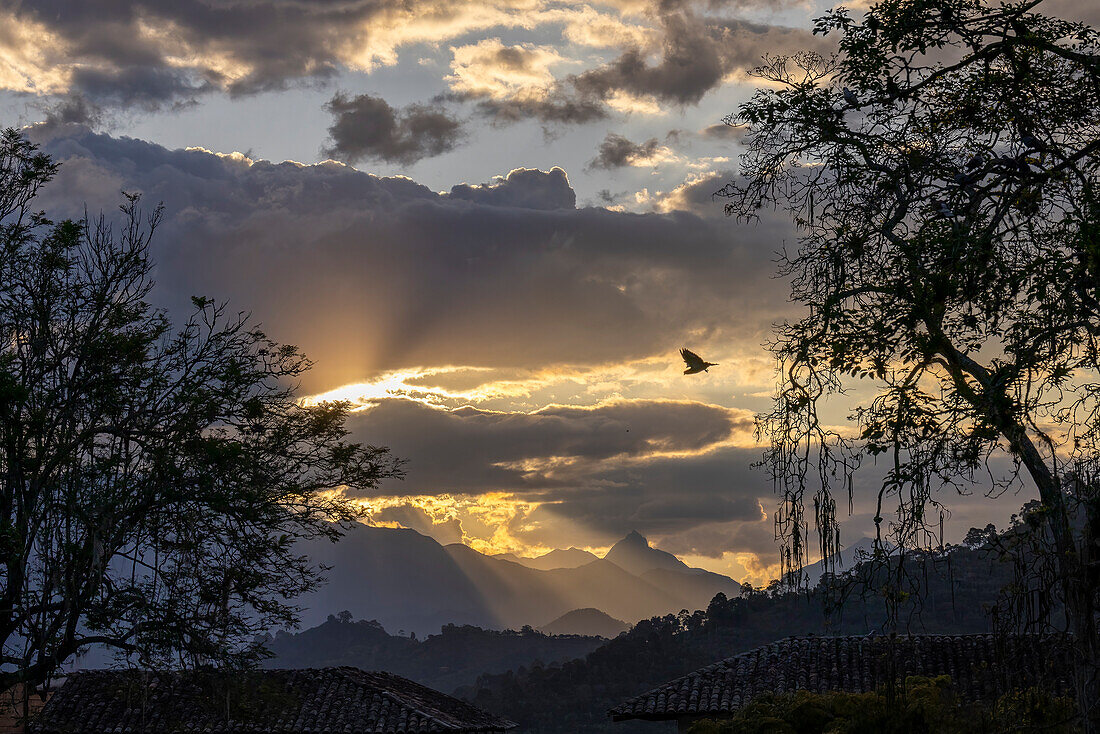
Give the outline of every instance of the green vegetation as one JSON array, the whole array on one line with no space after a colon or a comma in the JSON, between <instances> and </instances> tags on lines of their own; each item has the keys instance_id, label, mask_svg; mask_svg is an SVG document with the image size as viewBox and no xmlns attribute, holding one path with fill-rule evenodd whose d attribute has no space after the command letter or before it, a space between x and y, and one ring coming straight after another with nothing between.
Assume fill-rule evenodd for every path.
<instances>
[{"instance_id":1,"label":"green vegetation","mask_svg":"<svg viewBox=\"0 0 1100 734\"><path fill-rule=\"evenodd\" d=\"M1008 731L1059 734L1072 732L1075 707L1071 699L1054 697L1034 689L1006 694L989 707L961 702L954 696L949 676L929 678L915 676L907 678L901 690L858 694L837 692L819 694L802 691L793 694L763 696L742 709L728 721L698 721L690 727L689 734L1001 734Z\"/></svg>"}]
</instances>

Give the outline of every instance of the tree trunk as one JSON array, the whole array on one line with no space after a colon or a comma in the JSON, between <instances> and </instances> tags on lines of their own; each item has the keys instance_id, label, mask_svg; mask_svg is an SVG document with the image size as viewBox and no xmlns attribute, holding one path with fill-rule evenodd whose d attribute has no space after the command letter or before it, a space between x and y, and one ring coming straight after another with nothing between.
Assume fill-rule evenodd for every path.
<instances>
[{"instance_id":1,"label":"tree trunk","mask_svg":"<svg viewBox=\"0 0 1100 734\"><path fill-rule=\"evenodd\" d=\"M1095 590L1081 584L1083 574L1079 574L1071 583L1072 591L1066 605L1068 618L1074 638L1072 643L1074 691L1085 734L1100 734L1100 634L1092 601Z\"/></svg>"},{"instance_id":2,"label":"tree trunk","mask_svg":"<svg viewBox=\"0 0 1100 734\"><path fill-rule=\"evenodd\" d=\"M1073 579L1072 602L1066 602L1068 610L1071 604L1074 609L1068 611L1076 641L1075 655L1081 658L1074 663L1075 691L1087 734L1097 734L1100 730L1100 630L1098 626L1097 602L1100 585L1100 488L1095 486L1095 478L1089 477L1079 485L1080 505L1084 515L1083 530L1077 556L1077 572Z\"/></svg>"},{"instance_id":3,"label":"tree trunk","mask_svg":"<svg viewBox=\"0 0 1100 734\"><path fill-rule=\"evenodd\" d=\"M1008 441L1012 452L1018 457L1036 484L1041 503L1046 511L1044 521L1052 536L1060 586L1065 603L1067 630L1072 636L1073 677L1076 702L1084 734L1100 734L1100 631L1097 624L1096 588L1100 581L1100 550L1095 545L1100 539L1100 498L1093 499L1094 489L1088 480L1073 479L1077 487L1077 497L1086 516L1080 546L1074 541L1073 526L1062 484L1063 479L1050 468L1027 431L1009 408L1011 401L1003 389L995 384L988 369L954 347L935 322L928 322L930 332L937 338L961 392L970 398L974 407L986 415ZM982 389L980 396L967 387L963 373L978 381Z\"/></svg>"},{"instance_id":4,"label":"tree trunk","mask_svg":"<svg viewBox=\"0 0 1100 734\"><path fill-rule=\"evenodd\" d=\"M1081 545L1074 540L1071 521L1060 479L1053 474L1022 427L1018 426L1004 433L1037 485L1042 503L1046 511L1045 522L1053 537L1060 585L1064 597L1068 631L1071 635L1074 692L1084 734L1100 734L1100 630L1097 623L1095 564L1092 553L1095 542L1093 527L1099 521L1087 499L1082 504L1087 515ZM1088 494L1088 487L1079 487L1079 493Z\"/></svg>"}]
</instances>

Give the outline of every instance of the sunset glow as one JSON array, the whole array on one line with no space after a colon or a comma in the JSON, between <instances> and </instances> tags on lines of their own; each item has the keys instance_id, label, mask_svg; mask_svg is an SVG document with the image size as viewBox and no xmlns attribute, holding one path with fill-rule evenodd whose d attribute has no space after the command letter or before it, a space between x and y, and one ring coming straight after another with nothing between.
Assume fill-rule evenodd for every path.
<instances>
[{"instance_id":1,"label":"sunset glow","mask_svg":"<svg viewBox=\"0 0 1100 734\"><path fill-rule=\"evenodd\" d=\"M452 731L521 734L1059 731L1100 731L1100 0L404 0L0 0L0 509L3 729L15 733L120 731Z\"/></svg>"},{"instance_id":2,"label":"sunset glow","mask_svg":"<svg viewBox=\"0 0 1100 734\"><path fill-rule=\"evenodd\" d=\"M351 439L389 448L408 462L405 481L387 481L359 500L376 526L407 527L486 552L532 556L557 548L605 549L633 529L701 567L759 582L776 569L770 477L752 467L764 450L755 437L755 416L770 407L777 366L765 348L775 324L797 317L785 280L776 278L775 254L798 238L788 216L768 209L750 226L727 218L717 191L735 176L746 130L722 121L762 83L748 73L768 54L833 50L834 39L813 34L810 20L829 6L818 2L718 5L694 0L655 7L645 2L560 3L531 0L410 4L349 1L335 4L287 3L275 17L263 3L135 5L131 12L95 12L77 4L64 13L36 12L33 2L5 12L0 44L0 107L63 165L41 202L59 215L115 210L118 190L145 192L147 204L164 201L166 219L154 244L158 283L154 303L178 316L199 292L256 315L271 338L299 346L315 366L301 378L300 404L346 401ZM851 436L850 406L872 394L858 380L845 400L828 404L821 420ZM686 376L678 351L686 345L717 366ZM868 515L841 519L853 541L871 531ZM998 518L1016 509L1015 497L997 508ZM957 517L971 517L962 497Z\"/></svg>"}]
</instances>

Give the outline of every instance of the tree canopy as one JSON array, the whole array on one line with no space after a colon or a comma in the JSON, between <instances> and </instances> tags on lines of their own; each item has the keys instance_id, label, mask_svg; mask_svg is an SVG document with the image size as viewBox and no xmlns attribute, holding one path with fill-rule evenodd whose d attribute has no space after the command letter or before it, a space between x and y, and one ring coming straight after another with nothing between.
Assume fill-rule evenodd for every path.
<instances>
[{"instance_id":1,"label":"tree canopy","mask_svg":"<svg viewBox=\"0 0 1100 734\"><path fill-rule=\"evenodd\" d=\"M768 447L764 458L781 496L776 526L785 539L784 571L807 561L807 513L812 513L826 560L837 553L838 496L851 498L854 472L873 459L884 471L875 513L879 550L922 548L942 541L943 488L969 493L975 486L995 495L1024 481L1035 488L1059 575L1052 592L1059 594L1079 646L1079 698L1091 730L1100 729L1097 618L1100 584L1100 274L1100 36L1094 28L1039 14L1040 0L994 4L980 0L882 0L859 18L841 7L817 20L815 33L839 35L839 51L833 56L805 53L768 59L754 74L766 84L726 122L747 127L741 177L723 188L729 214L752 220L764 206L788 211L801 232L797 246L781 255L781 273L791 284L791 299L805 306L805 317L778 327L772 346L781 379L772 411L758 424ZM857 401L848 425L838 426L823 413L825 403L857 384L871 398Z\"/></svg>"},{"instance_id":2,"label":"tree canopy","mask_svg":"<svg viewBox=\"0 0 1100 734\"><path fill-rule=\"evenodd\" d=\"M346 404L306 405L295 398L296 380L311 364L296 348L273 342L244 315L206 298L193 297L194 311L179 327L146 300L153 286L149 244L160 220L160 208L143 215L137 196L126 196L117 226L105 218L53 222L33 209L35 195L58 167L13 129L0 135L0 642L0 687L45 681L65 660L92 643L106 644L145 665L248 666L262 651L253 643L257 632L295 622L294 597L321 582L321 571L296 549L298 540L320 536L335 539L358 514L350 493L400 475L400 464L383 448L353 443L344 426Z\"/></svg>"}]
</instances>

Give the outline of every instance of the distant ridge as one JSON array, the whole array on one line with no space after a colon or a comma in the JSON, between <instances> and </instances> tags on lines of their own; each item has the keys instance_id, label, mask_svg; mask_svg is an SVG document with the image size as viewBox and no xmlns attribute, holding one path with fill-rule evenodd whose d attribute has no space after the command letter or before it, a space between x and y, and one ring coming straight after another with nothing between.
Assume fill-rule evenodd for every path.
<instances>
[{"instance_id":1,"label":"distant ridge","mask_svg":"<svg viewBox=\"0 0 1100 734\"><path fill-rule=\"evenodd\" d=\"M872 552L874 540L868 537L862 537L850 546L844 547L839 553L832 572L839 575L853 568L862 560ZM807 586L813 588L820 581L825 569L822 560L803 567L802 572Z\"/></svg>"},{"instance_id":2,"label":"distant ridge","mask_svg":"<svg viewBox=\"0 0 1100 734\"><path fill-rule=\"evenodd\" d=\"M346 609L356 618L377 620L388 629L429 635L449 623L501 630L540 625L578 609L595 608L617 620L635 621L691 609L705 609L717 592L732 598L740 594L740 584L728 577L689 567L671 554L650 547L645 537L633 532L614 545L604 560L577 548L551 552L535 559L491 557L462 544L443 545L413 530L357 525L339 543L317 540L302 544L302 552L328 567L328 583L300 599L304 627L319 625L332 613Z\"/></svg>"},{"instance_id":3,"label":"distant ridge","mask_svg":"<svg viewBox=\"0 0 1100 734\"><path fill-rule=\"evenodd\" d=\"M518 563L532 569L543 570L549 570L561 568L577 568L600 559L594 554L585 550L572 547L568 549L556 549L540 556L531 558L518 556L510 553L494 555L490 557Z\"/></svg>"},{"instance_id":4,"label":"distant ridge","mask_svg":"<svg viewBox=\"0 0 1100 734\"><path fill-rule=\"evenodd\" d=\"M370 670L385 670L411 679L442 691L451 691L457 686L474 684L478 676L490 672L501 672L540 660L547 664L581 658L602 644L603 636L582 636L555 637L532 631L490 631L471 626L445 625L434 634L419 639L389 634L377 621L353 621L348 613L331 616L321 625L295 633L281 632L265 639L265 646L275 656L262 663L266 668L320 668L345 665Z\"/></svg>"},{"instance_id":5,"label":"distant ridge","mask_svg":"<svg viewBox=\"0 0 1100 734\"><path fill-rule=\"evenodd\" d=\"M611 639L616 637L621 633L630 629L631 625L621 620L616 619L598 609L592 608L585 608L571 611L544 625L538 630L544 633L552 635L572 635L595 636Z\"/></svg>"}]
</instances>

